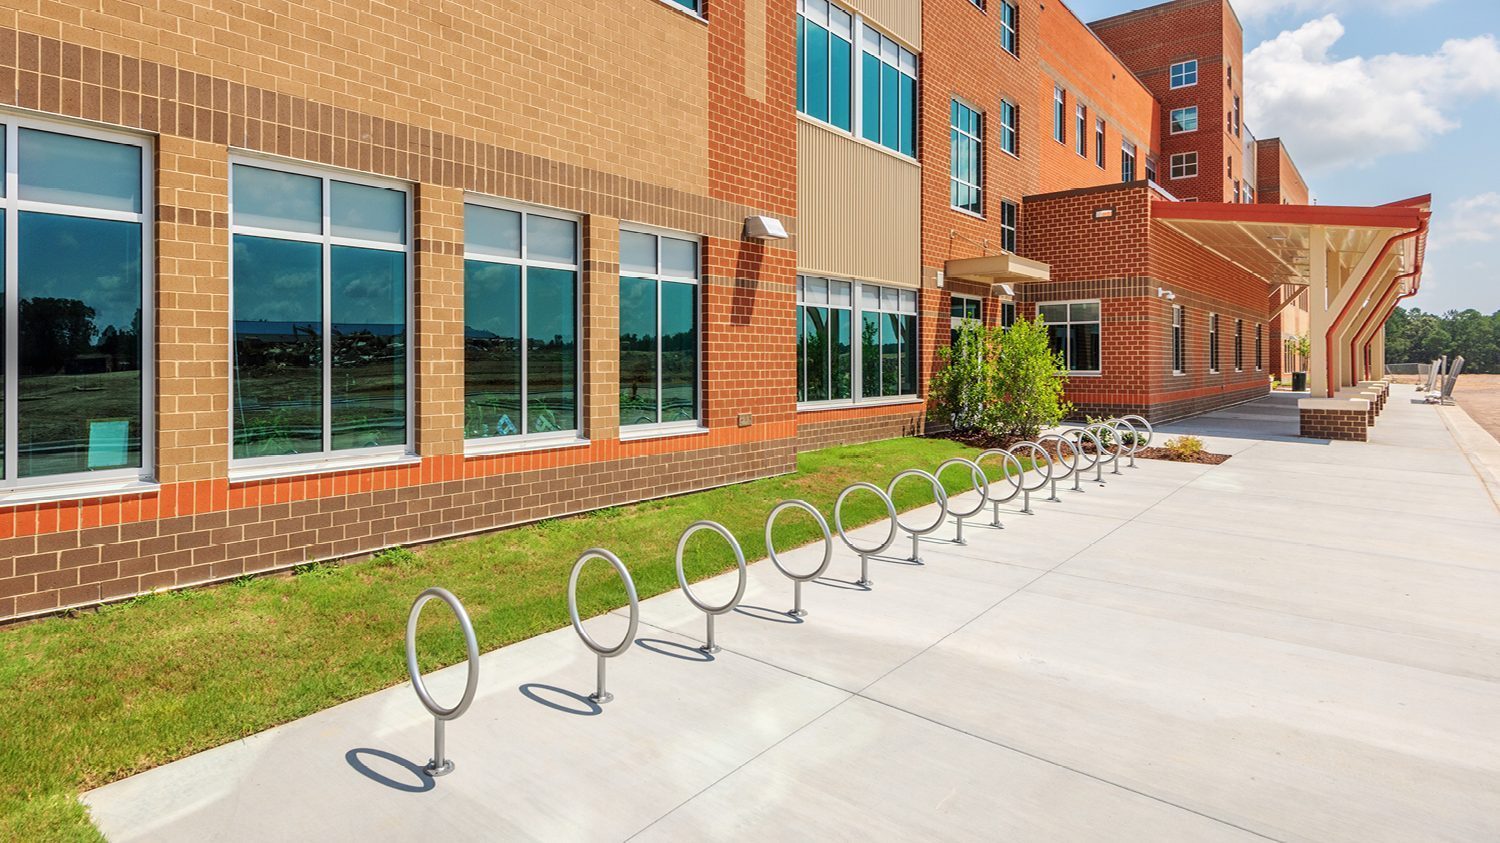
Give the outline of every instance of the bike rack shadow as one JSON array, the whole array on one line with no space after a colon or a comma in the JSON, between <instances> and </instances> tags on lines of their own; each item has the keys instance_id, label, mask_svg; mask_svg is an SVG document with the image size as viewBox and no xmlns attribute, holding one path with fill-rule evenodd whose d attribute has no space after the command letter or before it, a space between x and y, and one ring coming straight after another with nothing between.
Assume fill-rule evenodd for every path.
<instances>
[{"instance_id":1,"label":"bike rack shadow","mask_svg":"<svg viewBox=\"0 0 1500 843\"><path fill-rule=\"evenodd\" d=\"M526 683L518 686L518 692L534 702L562 713L577 716L596 716L602 713L603 709L598 703L586 696L556 686L538 683ZM544 692L565 698L583 707L581 708L571 707L543 697L539 692Z\"/></svg>"},{"instance_id":2,"label":"bike rack shadow","mask_svg":"<svg viewBox=\"0 0 1500 843\"><path fill-rule=\"evenodd\" d=\"M634 642L636 646L656 654L676 659L693 662L702 663L712 662L716 659L713 654L693 646L657 638L637 638Z\"/></svg>"},{"instance_id":3,"label":"bike rack shadow","mask_svg":"<svg viewBox=\"0 0 1500 843\"><path fill-rule=\"evenodd\" d=\"M366 747L348 750L345 755L346 763L362 776L380 785L396 790L409 793L420 793L434 790L435 780L424 773L423 768L418 764L387 751ZM372 756L395 765L410 774L415 783L409 783L393 779L375 770L362 759L362 755Z\"/></svg>"},{"instance_id":4,"label":"bike rack shadow","mask_svg":"<svg viewBox=\"0 0 1500 843\"><path fill-rule=\"evenodd\" d=\"M825 577L821 577L811 581L813 584L833 588L863 592L867 592L873 590L868 586L855 582Z\"/></svg>"},{"instance_id":5,"label":"bike rack shadow","mask_svg":"<svg viewBox=\"0 0 1500 843\"><path fill-rule=\"evenodd\" d=\"M805 622L802 618L788 615L785 611L779 611L760 606L741 604L732 611L759 620L785 624L800 624Z\"/></svg>"}]
</instances>

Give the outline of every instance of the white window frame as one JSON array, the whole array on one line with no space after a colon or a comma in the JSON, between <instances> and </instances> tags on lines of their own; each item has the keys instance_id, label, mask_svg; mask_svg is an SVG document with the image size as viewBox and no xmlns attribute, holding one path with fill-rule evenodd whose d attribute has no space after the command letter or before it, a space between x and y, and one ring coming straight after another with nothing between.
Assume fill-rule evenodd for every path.
<instances>
[{"instance_id":1,"label":"white window frame","mask_svg":"<svg viewBox=\"0 0 1500 843\"><path fill-rule=\"evenodd\" d=\"M1001 44L1002 50L1018 58L1020 53L1019 26L1020 9L1018 4L1005 0L1001 0L1000 24L1001 28ZM1005 46L1007 32L1014 50ZM1010 15L1007 21L1007 11Z\"/></svg>"},{"instance_id":2,"label":"white window frame","mask_svg":"<svg viewBox=\"0 0 1500 843\"><path fill-rule=\"evenodd\" d=\"M1220 370L1218 365L1220 362L1218 352L1219 314L1215 312L1209 314L1208 329L1208 373L1213 374L1219 374Z\"/></svg>"},{"instance_id":3,"label":"white window frame","mask_svg":"<svg viewBox=\"0 0 1500 843\"><path fill-rule=\"evenodd\" d=\"M1061 86L1054 84L1053 111L1054 124L1053 131L1053 138L1057 143L1066 145L1066 93Z\"/></svg>"},{"instance_id":4,"label":"white window frame","mask_svg":"<svg viewBox=\"0 0 1500 843\"><path fill-rule=\"evenodd\" d=\"M236 148L229 156L229 263L230 359L229 372L230 398L228 412L230 482L238 482L341 470L416 460L416 404L415 241L413 186L410 182ZM234 333L234 236L239 235L321 244L322 350L323 371L322 396L323 449L319 452L239 459L234 457L235 408ZM405 253L406 381L405 397L406 445L333 450L331 446L332 337L331 326L331 250L335 245ZM235 221L234 198L234 168L236 164L321 179L322 234L310 234L238 225ZM331 181L402 191L405 198L405 244L396 244L333 235L331 217Z\"/></svg>"},{"instance_id":5,"label":"white window frame","mask_svg":"<svg viewBox=\"0 0 1500 843\"><path fill-rule=\"evenodd\" d=\"M1172 305L1172 327L1170 357L1170 371L1173 376L1183 376L1186 371L1186 331L1184 306L1179 305ZM1179 348L1182 354L1179 361Z\"/></svg>"},{"instance_id":6,"label":"white window frame","mask_svg":"<svg viewBox=\"0 0 1500 843\"><path fill-rule=\"evenodd\" d=\"M1018 107L1012 100L1002 97L1000 111L1000 145L1003 152L1019 159L1020 150L1019 141L1019 112ZM1007 112L1010 117L1010 123L1006 122Z\"/></svg>"},{"instance_id":7,"label":"white window frame","mask_svg":"<svg viewBox=\"0 0 1500 843\"><path fill-rule=\"evenodd\" d=\"M962 98L952 97L950 101L950 134L955 131L961 136L974 142L977 152L975 183L961 178L957 172L957 159L950 161L950 208L963 214L984 218L986 195L984 181L986 158L984 143L984 132L986 116L983 110ZM980 209L977 213L952 202L952 186L953 182L977 190ZM954 124L951 117L951 103L955 103L973 113L979 128L978 134L964 131Z\"/></svg>"},{"instance_id":8,"label":"white window frame","mask_svg":"<svg viewBox=\"0 0 1500 843\"><path fill-rule=\"evenodd\" d=\"M1169 180L1175 180L1194 178L1198 177L1198 153L1193 151L1178 153L1174 153L1169 160Z\"/></svg>"},{"instance_id":9,"label":"white window frame","mask_svg":"<svg viewBox=\"0 0 1500 843\"><path fill-rule=\"evenodd\" d=\"M1019 204L1011 201L1002 199L1000 220L1001 226L1002 250L1016 255L1018 246ZM1007 223L1007 210L1010 214L1010 219Z\"/></svg>"},{"instance_id":10,"label":"white window frame","mask_svg":"<svg viewBox=\"0 0 1500 843\"><path fill-rule=\"evenodd\" d=\"M1087 138L1088 110L1085 104L1078 101L1075 105L1075 150L1080 157L1087 158Z\"/></svg>"},{"instance_id":11,"label":"white window frame","mask_svg":"<svg viewBox=\"0 0 1500 843\"><path fill-rule=\"evenodd\" d=\"M1137 153L1137 145L1127 140L1122 140L1121 153L1122 155L1120 173L1121 173L1122 181L1128 183L1136 180L1135 175L1136 165L1139 163L1136 157ZM1130 178L1125 178L1125 171L1124 164L1127 156L1131 164Z\"/></svg>"},{"instance_id":12,"label":"white window frame","mask_svg":"<svg viewBox=\"0 0 1500 843\"><path fill-rule=\"evenodd\" d=\"M5 229L3 262L4 314L4 464L0 479L0 506L155 489L156 383L154 177L154 142L150 136L79 121L39 119L0 107L0 125L4 125L4 195L0 200ZM137 468L108 469L26 478L18 477L19 459L19 216L25 212L138 223L141 231L141 465ZM21 199L19 188L19 135L22 128L137 147L140 151L141 211L128 212Z\"/></svg>"},{"instance_id":13,"label":"white window frame","mask_svg":"<svg viewBox=\"0 0 1500 843\"><path fill-rule=\"evenodd\" d=\"M1169 87L1173 90L1195 86L1198 82L1199 67L1197 59L1188 59L1183 61L1171 64L1169 71ZM1191 81L1186 80L1191 75ZM1179 82L1179 78L1184 80Z\"/></svg>"},{"instance_id":14,"label":"white window frame","mask_svg":"<svg viewBox=\"0 0 1500 843\"><path fill-rule=\"evenodd\" d=\"M465 456L476 456L572 444L587 444L582 425L586 415L583 363L584 354L583 295L584 277L582 265L584 229L582 216L548 207L525 204L483 194L465 193L464 204L515 212L522 215L520 224L521 256L514 258L470 251L465 239L463 260L519 266L521 270L519 327L522 349L527 345L527 267L548 268L575 272L575 335L577 346L575 366L575 418L579 425L570 430L526 433L529 417L529 354L523 351L520 376L522 412L516 435L464 438ZM576 227L574 263L568 264L530 259L527 220L531 215L572 222Z\"/></svg>"},{"instance_id":15,"label":"white window frame","mask_svg":"<svg viewBox=\"0 0 1500 843\"><path fill-rule=\"evenodd\" d=\"M1099 325L1099 368L1075 370L1071 368L1071 331L1068 332L1069 340L1064 349L1065 367L1059 372L1069 376L1096 377L1102 376L1103 352L1104 347L1102 326L1103 320L1102 299L1080 299L1076 300L1046 301L1036 303L1036 313L1040 316L1042 307L1065 306L1069 309L1069 319L1065 322L1046 321L1044 324L1049 327L1054 325L1095 324ZM1093 320L1071 320L1071 305L1095 304L1099 311L1098 317Z\"/></svg>"},{"instance_id":16,"label":"white window frame","mask_svg":"<svg viewBox=\"0 0 1500 843\"><path fill-rule=\"evenodd\" d=\"M797 410L816 410L855 406L873 406L921 402L920 385L923 375L920 362L922 322L920 307L920 290L889 284L878 284L845 278L808 273L799 274L795 307L811 306L844 309L826 302L808 302L804 300L803 279L811 278L849 283L851 294L850 314L851 334L851 398L798 402ZM913 341L913 351L919 355L916 371L917 383L913 393L891 396L864 396L863 391L863 370L862 337L863 315L867 312L915 315L918 335ZM865 288L873 288L883 302L873 311L867 311L862 305L862 296ZM886 310L880 290L897 290L898 304L895 310ZM913 307L907 310L898 302L903 293L913 296Z\"/></svg>"},{"instance_id":17,"label":"white window frame","mask_svg":"<svg viewBox=\"0 0 1500 843\"><path fill-rule=\"evenodd\" d=\"M1170 110L1169 116L1169 131L1171 135L1189 134L1197 131L1199 126L1199 110L1197 105L1190 105ZM1191 128L1178 128L1179 124L1186 126L1191 118Z\"/></svg>"},{"instance_id":18,"label":"white window frame","mask_svg":"<svg viewBox=\"0 0 1500 843\"><path fill-rule=\"evenodd\" d=\"M1095 123L1095 162L1097 167L1102 170L1106 168L1106 157L1105 153L1106 139L1106 121L1102 118L1096 118Z\"/></svg>"},{"instance_id":19,"label":"white window frame","mask_svg":"<svg viewBox=\"0 0 1500 843\"><path fill-rule=\"evenodd\" d=\"M693 233L624 221L620 225L620 232L632 232L693 242L697 243L697 260L696 277L690 280L679 276L662 275L661 270L661 250L659 240L656 251L657 271L653 275L620 268L616 279L625 276L650 279L658 283L656 302L656 391L659 416L662 402L662 357L661 304L660 283L691 284L695 289L696 346L695 356L695 418L691 420L632 425L619 424L619 437L621 441L708 431L703 415L705 387L703 374L704 370L705 322L703 283L705 261L703 236ZM580 349L580 364L583 356Z\"/></svg>"},{"instance_id":20,"label":"white window frame","mask_svg":"<svg viewBox=\"0 0 1500 843\"><path fill-rule=\"evenodd\" d=\"M956 293L951 295L951 302L973 303L978 306L979 312L978 318L973 320L984 326L984 298ZM953 316L950 307L950 326L952 333L959 330L968 317Z\"/></svg>"},{"instance_id":21,"label":"white window frame","mask_svg":"<svg viewBox=\"0 0 1500 843\"><path fill-rule=\"evenodd\" d=\"M850 116L851 128L847 130L798 109L796 115L824 129L912 163L917 163L916 157L864 137L863 126L864 55L868 53L915 81L917 88L913 104L913 154L917 151L921 119L921 80L917 53L865 19L863 15L832 0L797 0L796 14L834 33L830 18L808 11L809 6L816 8L824 5L835 8L851 17L850 33L851 55L850 81L851 91ZM879 45L874 51L866 45L871 34L877 37Z\"/></svg>"}]
</instances>

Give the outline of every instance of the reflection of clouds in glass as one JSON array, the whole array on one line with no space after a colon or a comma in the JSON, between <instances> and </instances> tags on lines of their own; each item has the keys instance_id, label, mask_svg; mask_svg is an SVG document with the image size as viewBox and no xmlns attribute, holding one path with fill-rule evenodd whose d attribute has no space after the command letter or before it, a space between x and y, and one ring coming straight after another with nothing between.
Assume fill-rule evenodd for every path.
<instances>
[{"instance_id":1,"label":"reflection of clouds in glass","mask_svg":"<svg viewBox=\"0 0 1500 843\"><path fill-rule=\"evenodd\" d=\"M399 190L333 181L330 187L330 210L332 233L337 236L391 243L405 243L406 194Z\"/></svg>"},{"instance_id":2,"label":"reflection of clouds in glass","mask_svg":"<svg viewBox=\"0 0 1500 843\"><path fill-rule=\"evenodd\" d=\"M322 231L322 193L321 180L313 177L236 164L233 169L232 210L236 225L318 234Z\"/></svg>"},{"instance_id":3,"label":"reflection of clouds in glass","mask_svg":"<svg viewBox=\"0 0 1500 843\"><path fill-rule=\"evenodd\" d=\"M330 262L332 274L332 317L336 323L362 325L391 325L404 323L404 253L336 246L331 249Z\"/></svg>"},{"instance_id":4,"label":"reflection of clouds in glass","mask_svg":"<svg viewBox=\"0 0 1500 843\"><path fill-rule=\"evenodd\" d=\"M52 298L81 301L94 310L93 324L100 331L111 325L121 331L130 329L141 304L141 224L27 212L20 215L18 253L20 275L18 291L22 298Z\"/></svg>"},{"instance_id":5,"label":"reflection of clouds in glass","mask_svg":"<svg viewBox=\"0 0 1500 843\"><path fill-rule=\"evenodd\" d=\"M533 267L528 272L527 332L531 340L546 343L552 342L555 337L562 337L563 341L571 341L574 334L574 273L570 271L547 269Z\"/></svg>"},{"instance_id":6,"label":"reflection of clouds in glass","mask_svg":"<svg viewBox=\"0 0 1500 843\"><path fill-rule=\"evenodd\" d=\"M569 221L534 215L529 215L527 219L527 259L572 264L577 260L577 246L576 223Z\"/></svg>"},{"instance_id":7,"label":"reflection of clouds in glass","mask_svg":"<svg viewBox=\"0 0 1500 843\"><path fill-rule=\"evenodd\" d=\"M233 252L234 319L238 322L248 321L321 322L321 245L241 235L235 235Z\"/></svg>"},{"instance_id":8,"label":"reflection of clouds in glass","mask_svg":"<svg viewBox=\"0 0 1500 843\"><path fill-rule=\"evenodd\" d=\"M20 197L28 200L139 213L141 209L141 149L135 146L32 129L21 128L20 132L19 167Z\"/></svg>"},{"instance_id":9,"label":"reflection of clouds in glass","mask_svg":"<svg viewBox=\"0 0 1500 843\"><path fill-rule=\"evenodd\" d=\"M487 263L479 261L466 261L464 322L467 334L516 338L519 333L519 292L520 266Z\"/></svg>"}]
</instances>

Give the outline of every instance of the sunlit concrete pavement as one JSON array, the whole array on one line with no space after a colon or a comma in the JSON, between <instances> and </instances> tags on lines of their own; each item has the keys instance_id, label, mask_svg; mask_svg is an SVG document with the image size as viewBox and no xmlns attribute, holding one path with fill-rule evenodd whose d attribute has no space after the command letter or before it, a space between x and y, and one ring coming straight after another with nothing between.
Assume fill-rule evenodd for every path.
<instances>
[{"instance_id":1,"label":"sunlit concrete pavement","mask_svg":"<svg viewBox=\"0 0 1500 843\"><path fill-rule=\"evenodd\" d=\"M456 772L433 782L418 771L431 752L431 721L406 684L86 794L98 826L115 840L346 839L703 839L795 834L834 839L1181 840L1500 840L1500 513L1437 408L1415 405L1399 386L1369 444L1295 440L1295 410L1271 400L1175 425L1236 456L1217 468L1147 461L1054 503L1033 498L1034 515L1005 514L1003 531L971 523L966 546L924 541L922 566L874 561L872 592L853 587L858 559L840 546L825 582L806 587L807 618L789 619L792 586L767 563L752 565L744 612L719 619L721 653L709 660L695 650L704 620L677 592L643 602L637 646L609 664L612 704L592 706L593 660L568 628L484 655L476 703L447 733ZM428 679L439 700L455 700L464 678L462 665ZM627 624L619 613L588 622L597 639L615 641ZM816 546L783 554L790 567L812 570L823 552ZM734 583L726 577L700 586L709 601L729 595Z\"/></svg>"}]
</instances>

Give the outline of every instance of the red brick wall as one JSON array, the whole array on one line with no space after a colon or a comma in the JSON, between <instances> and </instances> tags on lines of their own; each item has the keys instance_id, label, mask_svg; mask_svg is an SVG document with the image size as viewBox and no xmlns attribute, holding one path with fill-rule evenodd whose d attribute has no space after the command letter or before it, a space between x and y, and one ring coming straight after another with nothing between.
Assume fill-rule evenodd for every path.
<instances>
[{"instance_id":1,"label":"red brick wall","mask_svg":"<svg viewBox=\"0 0 1500 843\"><path fill-rule=\"evenodd\" d=\"M1040 192L1049 192L1121 182L1121 139L1128 138L1137 145L1137 178L1144 178L1146 156L1158 148L1157 104L1151 93L1096 35L1062 3L1051 5L1040 17L1041 54L1034 112L1042 123L1042 142L1040 146ZM1066 143L1058 144L1053 137L1053 86L1060 85L1066 90ZM1086 156L1077 155L1075 106L1081 101L1088 110ZM1103 168L1096 164L1095 119L1102 117L1107 122Z\"/></svg>"},{"instance_id":2,"label":"red brick wall","mask_svg":"<svg viewBox=\"0 0 1500 843\"><path fill-rule=\"evenodd\" d=\"M1209 202L1233 201L1233 179L1243 179L1243 140L1229 133L1227 119L1234 93L1243 96L1243 60L1242 31L1227 0L1178 0L1094 22L1090 26L1135 74L1160 103L1160 142L1159 181L1174 196ZM1194 179L1169 180L1170 155L1190 151L1199 152L1199 175ZM1198 85L1171 90L1170 64L1195 57L1199 62ZM1199 127L1196 132L1170 135L1170 113L1174 109L1193 105L1199 106ZM1232 88L1228 81L1227 64L1234 68ZM1229 176L1225 158L1232 159L1233 177Z\"/></svg>"},{"instance_id":3,"label":"red brick wall","mask_svg":"<svg viewBox=\"0 0 1500 843\"><path fill-rule=\"evenodd\" d=\"M1310 203L1310 194L1308 186L1279 138L1257 140L1257 202L1263 204L1283 204L1306 205Z\"/></svg>"}]
</instances>

